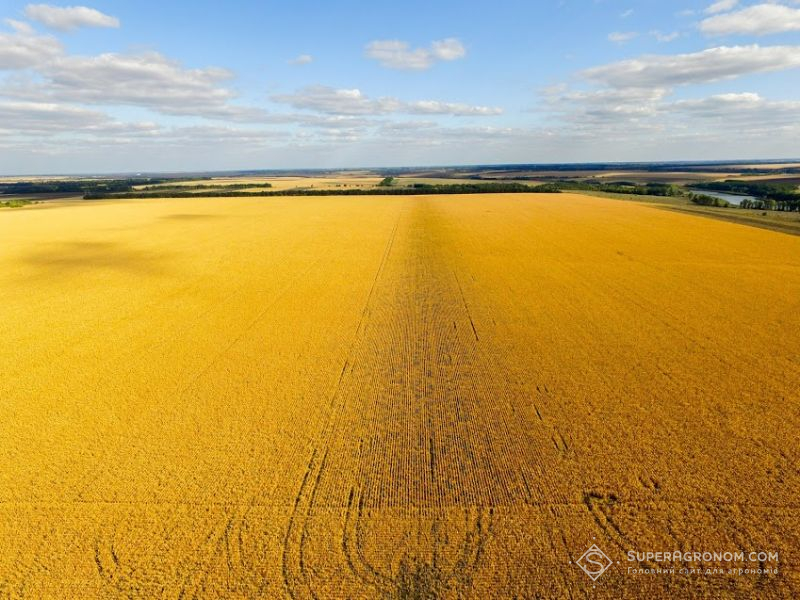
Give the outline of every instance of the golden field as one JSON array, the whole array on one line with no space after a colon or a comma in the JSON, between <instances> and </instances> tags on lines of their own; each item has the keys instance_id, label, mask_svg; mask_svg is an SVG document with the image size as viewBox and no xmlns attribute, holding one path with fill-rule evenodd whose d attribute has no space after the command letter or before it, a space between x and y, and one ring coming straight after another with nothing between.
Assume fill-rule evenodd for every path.
<instances>
[{"instance_id":1,"label":"golden field","mask_svg":"<svg viewBox=\"0 0 800 600\"><path fill-rule=\"evenodd\" d=\"M234 198L56 203L0 212L0 598L581 598L787 598L800 596L800 439L800 237L609 199L561 194L525 195ZM627 561L627 551L779 552L778 574L629 574L627 568L660 566ZM616 563L594 583L575 563L593 542ZM688 560L671 564L678 569L759 566Z\"/></svg>"},{"instance_id":2,"label":"golden field","mask_svg":"<svg viewBox=\"0 0 800 600\"><path fill-rule=\"evenodd\" d=\"M150 184L134 186L139 189L144 188L158 189L163 187L170 188L178 188L200 184L208 186L247 185L252 184L254 188L247 188L247 191L257 191L267 189L278 191L299 188L311 188L324 189L374 187L383 179L382 177L355 172L328 176L234 176L214 177L209 179L195 180L173 180L163 183L151 185ZM263 183L268 183L271 188L265 188Z\"/></svg>"}]
</instances>

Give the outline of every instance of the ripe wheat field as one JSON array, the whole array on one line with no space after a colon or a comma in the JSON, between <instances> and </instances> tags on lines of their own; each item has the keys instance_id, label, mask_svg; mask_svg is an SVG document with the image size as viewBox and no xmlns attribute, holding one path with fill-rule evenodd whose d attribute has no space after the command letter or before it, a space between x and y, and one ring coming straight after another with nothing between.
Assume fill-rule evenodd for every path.
<instances>
[{"instance_id":1,"label":"ripe wheat field","mask_svg":"<svg viewBox=\"0 0 800 600\"><path fill-rule=\"evenodd\" d=\"M800 238L616 200L562 194L538 195L196 199L69 203L3 211L0 220L0 598L556 598L797 597L800 593ZM781 554L777 575L631 575L627 551L769 551ZM575 563L593 542L615 562L595 584ZM731 566L687 561L676 568Z\"/></svg>"}]
</instances>

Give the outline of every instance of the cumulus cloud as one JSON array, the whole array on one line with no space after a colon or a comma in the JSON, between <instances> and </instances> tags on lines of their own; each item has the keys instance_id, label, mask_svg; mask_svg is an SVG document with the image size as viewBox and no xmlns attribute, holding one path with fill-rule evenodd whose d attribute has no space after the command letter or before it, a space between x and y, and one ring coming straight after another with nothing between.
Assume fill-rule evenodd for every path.
<instances>
[{"instance_id":1,"label":"cumulus cloud","mask_svg":"<svg viewBox=\"0 0 800 600\"><path fill-rule=\"evenodd\" d=\"M638 32L613 32L607 36L609 41L616 43L624 43L638 37Z\"/></svg>"},{"instance_id":2,"label":"cumulus cloud","mask_svg":"<svg viewBox=\"0 0 800 600\"><path fill-rule=\"evenodd\" d=\"M775 71L800 67L800 46L761 47L754 45L714 48L690 54L646 56L596 67L581 72L585 82L596 85L588 89L574 89L567 85L555 86L542 90L543 108L566 131L579 135L615 139L622 133L632 144L642 144L646 139L721 140L731 131L768 146L771 127L781 145L800 131L800 101L770 101L753 92L723 93L700 98L669 100L676 87L731 79L748 74Z\"/></svg>"},{"instance_id":3,"label":"cumulus cloud","mask_svg":"<svg viewBox=\"0 0 800 600\"><path fill-rule=\"evenodd\" d=\"M367 98L357 89L337 89L326 86L317 85L307 87L291 94L281 94L273 96L272 100L280 103L287 104L297 109L311 110L322 113L340 115L370 115L383 114L397 110L398 102L393 99L386 99L372 100Z\"/></svg>"},{"instance_id":4,"label":"cumulus cloud","mask_svg":"<svg viewBox=\"0 0 800 600\"><path fill-rule=\"evenodd\" d=\"M304 109L334 115L383 115L395 113L466 116L489 116L501 114L503 110L497 107L473 106L461 103L444 102L432 100L404 101L394 97L383 97L372 99L363 94L359 89L337 89L326 86L318 85L304 88L292 94L275 95L271 98L277 102L287 104L297 109Z\"/></svg>"},{"instance_id":5,"label":"cumulus cloud","mask_svg":"<svg viewBox=\"0 0 800 600\"><path fill-rule=\"evenodd\" d=\"M55 95L79 102L139 105L159 109L175 109L184 110L199 106L221 105L235 96L230 90L216 85L234 76L230 72L222 68L188 69L156 52L134 55L108 53L95 56L63 56L41 71L49 78Z\"/></svg>"},{"instance_id":6,"label":"cumulus cloud","mask_svg":"<svg viewBox=\"0 0 800 600\"><path fill-rule=\"evenodd\" d=\"M0 33L0 70L11 70L35 67L43 64L61 54L63 50L61 43L53 37L36 34L27 24L9 19L5 22L15 29L13 33Z\"/></svg>"},{"instance_id":7,"label":"cumulus cloud","mask_svg":"<svg viewBox=\"0 0 800 600\"><path fill-rule=\"evenodd\" d=\"M91 56L69 55L56 37L36 33L29 24L7 18L5 22L13 31L0 33L0 71L13 71L12 75L0 80L0 96L16 101L33 103L30 107L63 107L65 103L105 106L132 106L143 107L165 115L192 116L243 123L261 123L274 122L275 117L262 108L235 104L236 94L224 84L234 76L230 71L216 67L195 69L187 68L157 52L148 52L132 54L108 53Z\"/></svg>"},{"instance_id":8,"label":"cumulus cloud","mask_svg":"<svg viewBox=\"0 0 800 600\"><path fill-rule=\"evenodd\" d=\"M158 127L150 122L123 123L113 119L103 112L60 103L38 102L0 101L0 123L13 124L13 130L6 132L18 135L33 135L71 132L99 134L104 133L125 131L148 132L152 131Z\"/></svg>"},{"instance_id":9,"label":"cumulus cloud","mask_svg":"<svg viewBox=\"0 0 800 600\"><path fill-rule=\"evenodd\" d=\"M800 67L800 46L780 46L762 47L758 45L718 47L694 53L674 55L648 55L588 69L581 73L586 79L616 88L659 87L714 82L750 74L777 71Z\"/></svg>"},{"instance_id":10,"label":"cumulus cloud","mask_svg":"<svg viewBox=\"0 0 800 600\"><path fill-rule=\"evenodd\" d=\"M227 144L249 146L254 146L264 147L276 139L285 139L290 136L288 132L262 129L245 129L237 127L228 127L208 125L199 125L197 126L176 127L163 130L155 142L159 145L165 144L187 148L200 142L213 148L215 144Z\"/></svg>"},{"instance_id":11,"label":"cumulus cloud","mask_svg":"<svg viewBox=\"0 0 800 600\"><path fill-rule=\"evenodd\" d=\"M27 18L41 23L47 27L61 31L72 31L82 27L115 28L120 27L120 21L115 17L103 13L95 9L83 6L77 6L59 7L47 4L28 4L25 9L25 14Z\"/></svg>"},{"instance_id":12,"label":"cumulus cloud","mask_svg":"<svg viewBox=\"0 0 800 600\"><path fill-rule=\"evenodd\" d=\"M422 121L417 120L413 121L391 121L384 123L380 126L380 131L389 134L394 135L411 132L418 132L422 130L427 130L434 129L438 127L437 123L430 121Z\"/></svg>"},{"instance_id":13,"label":"cumulus cloud","mask_svg":"<svg viewBox=\"0 0 800 600\"><path fill-rule=\"evenodd\" d=\"M703 152L716 152L723 144L738 147L747 139L749 152L790 153L794 140L800 133L800 101L770 101L753 92L727 93L698 98L669 101L670 89L607 89L579 92L550 90L547 105L554 119L553 130L563 137L572 136L586 144L599 139L607 140L607 151L625 145L644 153L655 140L658 148L672 147L685 158L692 156L703 157Z\"/></svg>"},{"instance_id":14,"label":"cumulus cloud","mask_svg":"<svg viewBox=\"0 0 800 600\"><path fill-rule=\"evenodd\" d=\"M423 70L431 68L436 62L457 60L466 56L466 50L462 43L456 38L448 38L432 42L429 48L416 48L412 49L408 43L400 40L376 40L369 43L365 49L365 55L369 58L376 60L384 67L393 69L408 70Z\"/></svg>"},{"instance_id":15,"label":"cumulus cloud","mask_svg":"<svg viewBox=\"0 0 800 600\"><path fill-rule=\"evenodd\" d=\"M37 74L36 79L24 78L5 82L0 88L0 94L27 101L66 102L100 105L123 105L144 107L166 115L195 116L239 122L262 122L268 120L268 113L262 108L233 105L235 94L221 84L233 76L231 72L221 68L187 69L178 63L156 52L137 54L123 54L109 53L92 56L64 55L59 44L46 51L48 46L40 41L51 39L34 36L27 45L17 44L15 55L5 56L3 52L3 41L0 35L0 68L5 62L17 68L34 67Z\"/></svg>"},{"instance_id":16,"label":"cumulus cloud","mask_svg":"<svg viewBox=\"0 0 800 600\"><path fill-rule=\"evenodd\" d=\"M481 106L474 106L461 103L444 102L431 100L421 100L412 102L402 103L405 108L402 112L407 112L411 114L432 115L479 116L494 116L502 114L503 110L499 107Z\"/></svg>"},{"instance_id":17,"label":"cumulus cloud","mask_svg":"<svg viewBox=\"0 0 800 600\"><path fill-rule=\"evenodd\" d=\"M764 101L758 93L748 92L732 93L719 94L700 99L693 99L676 101L671 106L672 109L677 109L701 113L716 114L722 109L728 109L731 107L753 107L764 103Z\"/></svg>"},{"instance_id":18,"label":"cumulus cloud","mask_svg":"<svg viewBox=\"0 0 800 600\"><path fill-rule=\"evenodd\" d=\"M665 88L605 89L586 91L572 91L567 89L553 88L544 92L548 110L570 124L595 128L600 132L605 127L618 127L623 123L627 125L658 114L662 103L670 91Z\"/></svg>"},{"instance_id":19,"label":"cumulus cloud","mask_svg":"<svg viewBox=\"0 0 800 600\"><path fill-rule=\"evenodd\" d=\"M33 35L34 31L33 27L28 23L20 21L13 19L8 18L3 21L9 26L16 32L20 34L29 35Z\"/></svg>"},{"instance_id":20,"label":"cumulus cloud","mask_svg":"<svg viewBox=\"0 0 800 600\"><path fill-rule=\"evenodd\" d=\"M101 112L63 104L36 102L0 102L0 123L14 123L14 129L23 132L49 132L93 128L106 124L110 121L109 117Z\"/></svg>"},{"instance_id":21,"label":"cumulus cloud","mask_svg":"<svg viewBox=\"0 0 800 600\"><path fill-rule=\"evenodd\" d=\"M668 33L664 33L658 30L654 30L649 33L653 37L660 43L667 43L673 41L679 37L680 33L676 31Z\"/></svg>"},{"instance_id":22,"label":"cumulus cloud","mask_svg":"<svg viewBox=\"0 0 800 600\"><path fill-rule=\"evenodd\" d=\"M764 35L794 31L800 31L800 8L793 8L781 4L765 3L747 7L741 10L725 14L720 14L704 19L700 24L700 30L707 35L728 35L732 34L749 35Z\"/></svg>"},{"instance_id":23,"label":"cumulus cloud","mask_svg":"<svg viewBox=\"0 0 800 600\"><path fill-rule=\"evenodd\" d=\"M735 126L738 132L776 132L775 128L788 127L796 129L800 119L800 101L770 101L753 92L719 94L699 99L681 100L666 105L663 110L677 115L682 122L694 122L701 126L710 126L715 128Z\"/></svg>"},{"instance_id":24,"label":"cumulus cloud","mask_svg":"<svg viewBox=\"0 0 800 600\"><path fill-rule=\"evenodd\" d=\"M308 54L301 54L290 60L289 59L288 64L293 65L303 65L311 63L314 60L312 56Z\"/></svg>"},{"instance_id":25,"label":"cumulus cloud","mask_svg":"<svg viewBox=\"0 0 800 600\"><path fill-rule=\"evenodd\" d=\"M738 0L718 0L705 9L705 14L716 14L728 11L732 9L738 5Z\"/></svg>"},{"instance_id":26,"label":"cumulus cloud","mask_svg":"<svg viewBox=\"0 0 800 600\"><path fill-rule=\"evenodd\" d=\"M131 54L107 53L91 56L69 55L55 38L38 34L22 22L9 21L12 32L0 34L0 69L18 71L0 82L0 97L28 104L29 110L40 109L40 115L68 114L63 110L47 112L52 107L62 107L67 103L78 105L142 107L164 115L189 116L240 123L261 124L294 124L323 131L371 126L375 124L356 123L353 117L387 115L393 113L429 115L482 116L501 114L499 108L429 100L409 102L390 97L370 99L357 90L345 90L316 86L279 98L283 103L323 114L274 114L262 107L237 105L236 94L226 85L234 73L218 67L188 68L155 51ZM78 116L97 118L100 113L77 107L70 115L75 123ZM453 58L456 50L445 44L437 47L438 56ZM308 63L312 58L301 55L295 62Z\"/></svg>"},{"instance_id":27,"label":"cumulus cloud","mask_svg":"<svg viewBox=\"0 0 800 600\"><path fill-rule=\"evenodd\" d=\"M448 38L440 41L434 41L431 46L431 51L434 57L439 60L448 61L456 60L462 58L466 55L466 50L462 43L457 38Z\"/></svg>"}]
</instances>

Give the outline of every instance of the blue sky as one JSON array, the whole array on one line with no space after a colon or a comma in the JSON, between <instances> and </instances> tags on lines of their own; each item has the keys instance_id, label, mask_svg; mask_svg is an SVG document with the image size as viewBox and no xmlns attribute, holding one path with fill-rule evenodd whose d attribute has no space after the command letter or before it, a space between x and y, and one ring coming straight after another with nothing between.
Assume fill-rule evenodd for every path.
<instances>
[{"instance_id":1,"label":"blue sky","mask_svg":"<svg viewBox=\"0 0 800 600\"><path fill-rule=\"evenodd\" d=\"M130 171L424 165L479 163L778 158L800 155L800 0L673 2L606 0L383 2L139 2L98 1L86 5L3 2L0 9L0 170L4 174Z\"/></svg>"}]
</instances>

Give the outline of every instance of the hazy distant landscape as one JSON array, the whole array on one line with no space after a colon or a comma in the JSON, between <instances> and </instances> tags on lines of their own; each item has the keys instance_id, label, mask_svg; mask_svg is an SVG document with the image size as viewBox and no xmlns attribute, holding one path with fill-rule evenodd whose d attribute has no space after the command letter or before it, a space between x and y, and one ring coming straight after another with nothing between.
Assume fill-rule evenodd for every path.
<instances>
[{"instance_id":1,"label":"hazy distant landscape","mask_svg":"<svg viewBox=\"0 0 800 600\"><path fill-rule=\"evenodd\" d=\"M114 199L127 200L176 197L260 197L316 195L399 195L501 193L556 193L577 191L597 195L658 204L664 207L795 234L800 233L800 163L791 161L769 162L740 161L732 163L718 162L709 163L502 165L459 167L317 171L309 170L270 170L251 172L181 174L130 174L62 177L52 176L0 178L0 206L17 207L37 202Z\"/></svg>"}]
</instances>

